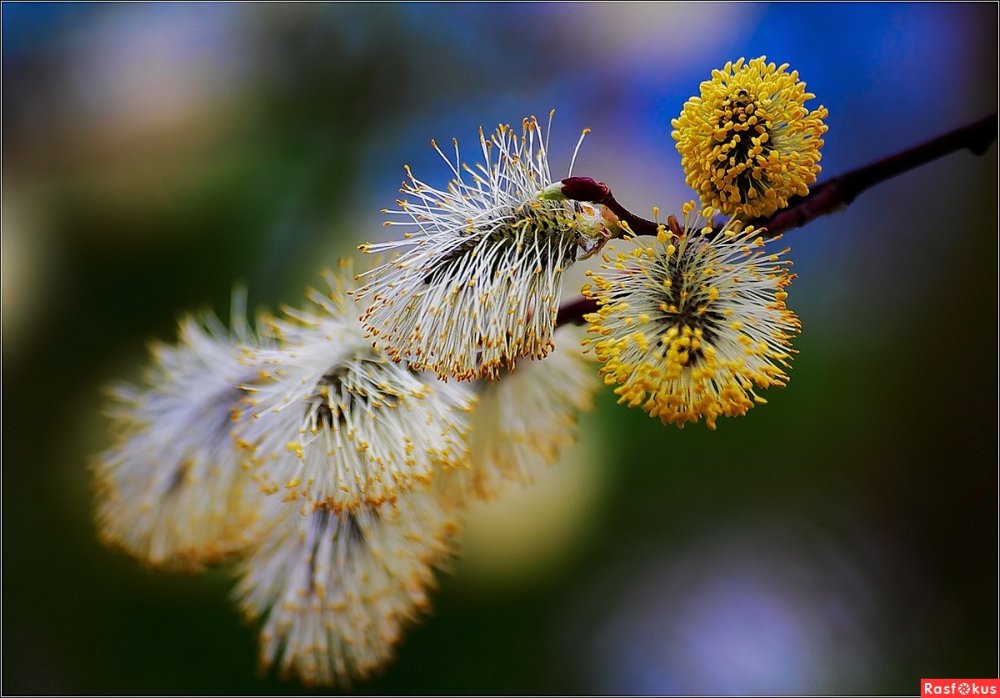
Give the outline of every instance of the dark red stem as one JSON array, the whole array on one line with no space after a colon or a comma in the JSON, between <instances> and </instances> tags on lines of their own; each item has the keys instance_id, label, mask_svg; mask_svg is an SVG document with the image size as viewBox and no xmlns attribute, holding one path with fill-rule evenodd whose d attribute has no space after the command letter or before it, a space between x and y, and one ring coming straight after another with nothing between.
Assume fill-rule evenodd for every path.
<instances>
[{"instance_id":1,"label":"dark red stem","mask_svg":"<svg viewBox=\"0 0 1000 698\"><path fill-rule=\"evenodd\" d=\"M792 198L785 209L770 216L749 221L753 226L766 228L765 236L771 237L803 225L821 216L845 208L860 194L877 184L955 151L969 149L974 155L982 155L997 138L998 116L993 114L909 149L853 170L815 186L806 196ZM656 223L632 214L617 201L607 185L588 177L571 177L563 181L563 192L568 198L605 205L637 235L655 235L658 228ZM557 324L583 324L585 315L597 310L596 302L580 297L564 303L558 311Z\"/></svg>"},{"instance_id":2,"label":"dark red stem","mask_svg":"<svg viewBox=\"0 0 1000 698\"><path fill-rule=\"evenodd\" d=\"M997 138L998 115L994 114L899 153L877 161L826 181L815 187L806 196L790 198L788 207L768 217L750 221L756 226L766 228L769 237L801 226L819 217L844 208L863 192L877 184L955 151L966 149L977 155L982 155Z\"/></svg>"},{"instance_id":3,"label":"dark red stem","mask_svg":"<svg viewBox=\"0 0 1000 698\"><path fill-rule=\"evenodd\" d=\"M561 181L563 185L562 192L567 198L584 202L589 202L602 205L612 211L619 220L627 225L630 230L637 235L656 235L658 224L654 222L631 213L616 200L608 185L588 177L571 177Z\"/></svg>"},{"instance_id":4,"label":"dark red stem","mask_svg":"<svg viewBox=\"0 0 1000 698\"><path fill-rule=\"evenodd\" d=\"M596 302L583 296L578 296L560 306L557 314L556 325L574 324L579 325L584 323L584 316L589 313L596 312L598 308Z\"/></svg>"}]
</instances>

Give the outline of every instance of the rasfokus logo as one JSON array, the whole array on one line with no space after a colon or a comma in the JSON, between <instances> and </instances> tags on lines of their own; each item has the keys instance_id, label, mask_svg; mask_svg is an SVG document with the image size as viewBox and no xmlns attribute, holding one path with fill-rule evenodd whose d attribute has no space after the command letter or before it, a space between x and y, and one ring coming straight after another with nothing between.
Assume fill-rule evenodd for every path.
<instances>
[{"instance_id":1,"label":"rasfokus logo","mask_svg":"<svg viewBox=\"0 0 1000 698\"><path fill-rule=\"evenodd\" d=\"M925 678L920 681L921 689L921 698L932 696L1000 696L1000 679L973 679L969 678L959 679Z\"/></svg>"}]
</instances>

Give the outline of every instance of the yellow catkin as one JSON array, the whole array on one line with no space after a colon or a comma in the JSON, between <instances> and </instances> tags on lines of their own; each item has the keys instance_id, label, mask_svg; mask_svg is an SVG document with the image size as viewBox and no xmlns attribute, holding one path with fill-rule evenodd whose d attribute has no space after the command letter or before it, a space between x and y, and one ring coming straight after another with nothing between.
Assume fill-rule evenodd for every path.
<instances>
[{"instance_id":1,"label":"yellow catkin","mask_svg":"<svg viewBox=\"0 0 1000 698\"><path fill-rule=\"evenodd\" d=\"M742 58L712 73L711 79L700 84L700 96L692 98L685 103L679 118L672 120L672 136L681 155L687 183L697 191L703 203L714 207L724 214L749 218L769 215L786 206L790 197L805 195L820 171L822 137L828 127L822 122L829 114L823 105L810 112L803 104L816 97L806 90L796 71L787 72L788 64L777 66L762 56L747 62Z\"/></svg>"},{"instance_id":2,"label":"yellow catkin","mask_svg":"<svg viewBox=\"0 0 1000 698\"><path fill-rule=\"evenodd\" d=\"M740 231L734 218L718 233L707 237L699 232L704 222L700 215L692 218L693 205L685 207L685 219L680 233L668 232L656 242L654 257L623 255L623 261L605 264L600 272L592 273L587 296L599 303L599 310L589 315L590 348L603 365L600 371L606 384L613 385L621 403L640 408L665 422L680 426L703 419L714 430L718 417L742 415L762 400L755 390L786 384L791 338L800 329L797 317L785 306L786 288L793 278L780 254L767 255L749 239L760 231Z\"/></svg>"}]
</instances>

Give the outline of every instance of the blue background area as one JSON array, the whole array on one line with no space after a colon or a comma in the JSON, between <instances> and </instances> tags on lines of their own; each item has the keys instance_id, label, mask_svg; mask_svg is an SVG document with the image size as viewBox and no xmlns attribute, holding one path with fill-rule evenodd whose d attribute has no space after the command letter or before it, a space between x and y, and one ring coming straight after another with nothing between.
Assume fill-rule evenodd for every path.
<instances>
[{"instance_id":1,"label":"blue background area","mask_svg":"<svg viewBox=\"0 0 1000 698\"><path fill-rule=\"evenodd\" d=\"M555 110L551 159L555 176L564 174L581 128L591 127L574 172L604 180L637 213L676 211L692 193L685 186L668 124L711 71L743 55L790 63L830 112L821 178L845 171L997 110L996 4L421 4L293 5L4 3L3 12L3 383L3 691L37 693L280 693L300 687L254 671L255 636L227 605L228 571L194 579L151 572L95 542L86 463L107 444L99 389L111 380L138 376L149 338L172 339L176 317L193 308L225 308L234 281L249 284L251 305L297 304L302 288L361 241L384 237L379 209L393 206L406 162L421 179L443 186L449 173L428 144L457 138L475 162L477 129ZM601 495L571 555L530 584L473 590L461 563L434 597L435 611L407 635L395 664L359 691L422 693L914 693L920 676L996 676L997 150L978 158L959 152L876 187L847 209L785 236L798 274L788 302L804 322L790 384L744 418L677 431L617 405L606 390L587 426L605 441Z\"/></svg>"}]
</instances>

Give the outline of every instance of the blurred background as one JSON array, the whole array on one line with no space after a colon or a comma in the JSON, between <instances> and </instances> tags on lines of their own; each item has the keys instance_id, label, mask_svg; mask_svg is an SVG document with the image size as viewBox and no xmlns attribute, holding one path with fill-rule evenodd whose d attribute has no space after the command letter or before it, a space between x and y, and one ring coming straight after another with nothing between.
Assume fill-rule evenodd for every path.
<instances>
[{"instance_id":1,"label":"blurred background","mask_svg":"<svg viewBox=\"0 0 1000 698\"><path fill-rule=\"evenodd\" d=\"M713 68L744 55L791 63L830 112L823 175L834 175L985 115L997 108L996 4L251 4L2 4L3 670L4 693L296 693L301 687L255 670L256 638L228 604L229 571L196 577L156 573L96 543L87 462L108 444L100 388L112 380L138 378L150 339L174 340L175 320L186 311L212 307L224 315L234 282L249 285L251 307L300 302L302 289L359 242L384 235L379 208L393 205L406 163L426 182L445 184L448 173L428 144L457 136L473 156L477 129L557 110L550 151L555 176L563 175L581 128L592 127L574 171L609 182L622 202L637 212L676 211L688 197L668 124ZM441 582L432 614L405 636L393 665L354 691L380 693L916 693L919 677L997 675L997 149L980 158L959 152L879 186L843 211L787 235L798 276L788 303L804 322L790 384L746 417L679 430L617 405L607 389L582 425L582 440L536 487L470 513L463 555Z\"/></svg>"}]
</instances>

